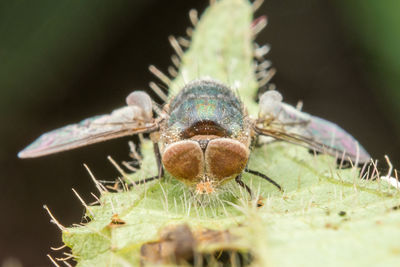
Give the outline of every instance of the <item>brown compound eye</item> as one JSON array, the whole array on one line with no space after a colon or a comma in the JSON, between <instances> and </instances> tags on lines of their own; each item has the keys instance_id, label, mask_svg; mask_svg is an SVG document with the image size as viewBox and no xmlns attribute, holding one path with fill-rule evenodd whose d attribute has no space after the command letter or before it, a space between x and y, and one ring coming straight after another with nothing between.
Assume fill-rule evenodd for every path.
<instances>
[{"instance_id":1,"label":"brown compound eye","mask_svg":"<svg viewBox=\"0 0 400 267\"><path fill-rule=\"evenodd\" d=\"M246 165L249 157L249 149L244 145L238 141L233 139L225 138L219 138L210 141L206 149L205 156L206 169L208 174L216 178L221 179L230 177L238 174L242 172Z\"/></svg>"},{"instance_id":2,"label":"brown compound eye","mask_svg":"<svg viewBox=\"0 0 400 267\"><path fill-rule=\"evenodd\" d=\"M174 177L187 183L193 183L197 182L198 178L203 174L204 159L203 152L198 142L189 140L185 140L170 144L165 150L162 156L162 162L166 170L174 176Z\"/></svg>"}]
</instances>

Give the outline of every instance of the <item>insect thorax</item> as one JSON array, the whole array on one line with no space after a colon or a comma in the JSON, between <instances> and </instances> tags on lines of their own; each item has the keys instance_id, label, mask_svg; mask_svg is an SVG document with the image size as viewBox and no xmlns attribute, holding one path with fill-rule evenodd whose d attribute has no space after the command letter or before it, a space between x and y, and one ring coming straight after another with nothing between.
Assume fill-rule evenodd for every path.
<instances>
[{"instance_id":1,"label":"insect thorax","mask_svg":"<svg viewBox=\"0 0 400 267\"><path fill-rule=\"evenodd\" d=\"M198 80L190 83L182 89L180 93L172 100L169 106L169 118L166 124L167 131L179 136L178 140L187 139L197 135L212 135L222 137L227 137L235 139L242 139L243 132L247 132L248 124L243 105L231 89L220 83L208 80Z\"/></svg>"}]
</instances>

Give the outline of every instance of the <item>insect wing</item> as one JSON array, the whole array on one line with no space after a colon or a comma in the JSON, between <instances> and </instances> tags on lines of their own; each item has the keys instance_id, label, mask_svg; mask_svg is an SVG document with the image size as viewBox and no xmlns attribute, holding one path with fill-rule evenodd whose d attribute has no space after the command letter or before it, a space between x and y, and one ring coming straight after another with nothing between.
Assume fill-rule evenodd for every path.
<instances>
[{"instance_id":1,"label":"insect wing","mask_svg":"<svg viewBox=\"0 0 400 267\"><path fill-rule=\"evenodd\" d=\"M116 138L139 133L151 132L157 130L157 124L153 122L147 122L142 119L141 110L134 106L128 106L114 110L111 114L101 115L86 119L76 124L72 124L49 132L42 135L36 140L18 154L18 157L23 158L37 157L72 149Z\"/></svg>"},{"instance_id":2,"label":"insect wing","mask_svg":"<svg viewBox=\"0 0 400 267\"><path fill-rule=\"evenodd\" d=\"M353 162L364 163L370 160L370 156L366 150L360 145L356 139L339 126L333 123L323 119L298 110L292 106L281 102L281 99L269 99L260 100L260 111L258 123L256 124L255 129L259 134L270 136L275 138L281 140L304 146L317 151L340 157L344 155L346 160L349 157Z\"/></svg>"}]
</instances>

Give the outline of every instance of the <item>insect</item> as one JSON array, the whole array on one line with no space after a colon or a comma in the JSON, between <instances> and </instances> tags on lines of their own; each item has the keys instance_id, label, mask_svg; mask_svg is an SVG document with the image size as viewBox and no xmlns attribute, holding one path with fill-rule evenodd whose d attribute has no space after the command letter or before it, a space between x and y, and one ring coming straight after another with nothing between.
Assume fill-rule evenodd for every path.
<instances>
[{"instance_id":1,"label":"insect","mask_svg":"<svg viewBox=\"0 0 400 267\"><path fill-rule=\"evenodd\" d=\"M174 95L167 100L161 111L154 105L149 95L142 91L134 91L126 99L126 106L115 110L109 114L95 117L45 133L17 155L21 158L37 157L72 149L115 138L149 132L153 145L158 168L158 174L138 182L143 183L163 177L165 170L175 178L192 187L200 194L213 193L218 186L229 181L234 180L251 194L251 190L241 179L242 172L247 172L265 179L281 189L279 185L264 174L247 168L253 144L263 136L267 136L306 147L313 150L337 156L342 156L358 163L365 163L371 158L364 148L347 132L329 121L310 115L282 102L282 96L276 90L268 90L260 96L258 118L251 118L244 104L230 87L226 85L226 74L235 73L233 84L252 84L250 72L255 71L256 83L260 89L268 83L274 72L269 67L269 62L263 58L268 49L253 44L253 38L266 24L266 18L262 17L251 22L250 18L252 13L262 1L255 1L252 5L247 1L212 1L210 9L198 20L196 11L192 10L189 14L196 31L188 29L188 36L193 34L191 49L184 53L177 38L170 38L170 42L177 53L173 59L174 65L178 67L182 58L187 56L179 73L174 68L170 72L178 81L173 84L169 83L165 75L159 73L153 68L152 72L166 84ZM185 85L177 90L176 86L185 75L193 75L197 74L199 79L187 78ZM155 110L158 116L152 115ZM157 88L151 87L156 93ZM255 46L255 51L250 50Z\"/></svg>"},{"instance_id":2,"label":"insect","mask_svg":"<svg viewBox=\"0 0 400 267\"><path fill-rule=\"evenodd\" d=\"M209 79L200 79L189 83L165 105L159 117L154 118L152 101L149 95L142 91L134 91L126 99L127 106L114 110L111 114L98 116L45 133L17 155L21 158L38 157L120 137L142 133L150 133L158 166L158 174L139 182L146 182L163 177L165 169L175 178L190 186L195 186L197 193L212 193L216 187L232 179L251 193L250 189L241 181L241 173L248 172L268 180L280 189L279 185L265 175L247 168L252 143L260 136L268 136L315 150L337 156L343 154L353 161L365 163L371 158L364 148L349 134L338 126L330 122L303 112L283 102L281 94L274 90L267 91L260 98L258 119L252 119L248 116L245 106L230 88L219 82Z\"/></svg>"}]
</instances>

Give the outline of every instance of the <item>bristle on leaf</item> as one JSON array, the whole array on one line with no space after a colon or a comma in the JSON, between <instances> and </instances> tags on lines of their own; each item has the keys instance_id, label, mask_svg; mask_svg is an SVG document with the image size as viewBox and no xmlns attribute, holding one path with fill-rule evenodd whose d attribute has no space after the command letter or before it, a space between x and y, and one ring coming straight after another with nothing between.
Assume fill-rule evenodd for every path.
<instances>
[{"instance_id":1,"label":"bristle on leaf","mask_svg":"<svg viewBox=\"0 0 400 267\"><path fill-rule=\"evenodd\" d=\"M180 60L175 54L171 56L171 60L174 66L179 69L180 65Z\"/></svg>"},{"instance_id":2,"label":"bristle on leaf","mask_svg":"<svg viewBox=\"0 0 400 267\"><path fill-rule=\"evenodd\" d=\"M191 37L193 34L193 28L189 27L186 29L186 32L187 36Z\"/></svg>"},{"instance_id":3,"label":"bristle on leaf","mask_svg":"<svg viewBox=\"0 0 400 267\"><path fill-rule=\"evenodd\" d=\"M188 48L190 45L190 40L187 39L183 37L179 37L177 40L180 46L185 47L183 48Z\"/></svg>"},{"instance_id":4,"label":"bristle on leaf","mask_svg":"<svg viewBox=\"0 0 400 267\"><path fill-rule=\"evenodd\" d=\"M255 0L252 4L252 8L253 12L256 12L262 5L264 1L265 0Z\"/></svg>"},{"instance_id":5,"label":"bristle on leaf","mask_svg":"<svg viewBox=\"0 0 400 267\"><path fill-rule=\"evenodd\" d=\"M191 9L189 12L189 17L191 22L194 27L197 25L199 19L198 17L198 13L196 9Z\"/></svg>"},{"instance_id":6,"label":"bristle on leaf","mask_svg":"<svg viewBox=\"0 0 400 267\"><path fill-rule=\"evenodd\" d=\"M267 84L273 77L276 73L276 69L273 68L269 70L262 79L258 81L258 86L261 87Z\"/></svg>"},{"instance_id":7,"label":"bristle on leaf","mask_svg":"<svg viewBox=\"0 0 400 267\"><path fill-rule=\"evenodd\" d=\"M177 77L178 73L176 69L172 66L169 66L168 68L168 72L170 75L170 76L174 78Z\"/></svg>"},{"instance_id":8,"label":"bristle on leaf","mask_svg":"<svg viewBox=\"0 0 400 267\"><path fill-rule=\"evenodd\" d=\"M255 19L251 25L251 30L254 37L260 33L267 25L267 18L266 16L262 16L256 19Z\"/></svg>"},{"instance_id":9,"label":"bristle on leaf","mask_svg":"<svg viewBox=\"0 0 400 267\"><path fill-rule=\"evenodd\" d=\"M174 36L170 35L169 38L168 37L170 43L172 47L175 51L179 58L183 58L182 57L184 53L178 41Z\"/></svg>"},{"instance_id":10,"label":"bristle on leaf","mask_svg":"<svg viewBox=\"0 0 400 267\"><path fill-rule=\"evenodd\" d=\"M150 81L149 86L153 91L155 93L165 102L167 102L168 98L167 96L157 84L153 82L151 82ZM153 107L154 109L154 106Z\"/></svg>"},{"instance_id":11,"label":"bristle on leaf","mask_svg":"<svg viewBox=\"0 0 400 267\"><path fill-rule=\"evenodd\" d=\"M153 74L161 81L168 86L170 86L171 82L170 78L153 65L150 65L149 67L149 71Z\"/></svg>"}]
</instances>

